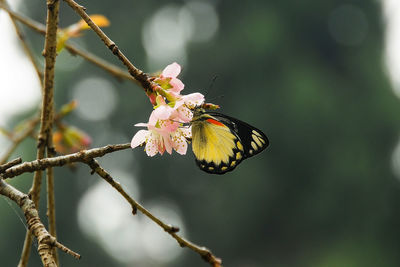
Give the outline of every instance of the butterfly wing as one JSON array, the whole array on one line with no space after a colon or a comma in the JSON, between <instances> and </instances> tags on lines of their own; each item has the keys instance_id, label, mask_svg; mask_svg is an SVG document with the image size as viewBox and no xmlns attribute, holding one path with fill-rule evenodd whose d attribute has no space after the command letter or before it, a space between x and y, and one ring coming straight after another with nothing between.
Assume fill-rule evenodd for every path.
<instances>
[{"instance_id":1,"label":"butterfly wing","mask_svg":"<svg viewBox=\"0 0 400 267\"><path fill-rule=\"evenodd\" d=\"M243 159L250 157L259 153L269 145L269 140L263 132L256 128L244 122L229 116L220 113L212 112L206 112L197 117L192 123L192 148L196 158L196 162L200 169L209 173L218 174L223 174L234 169Z\"/></svg>"},{"instance_id":2,"label":"butterfly wing","mask_svg":"<svg viewBox=\"0 0 400 267\"><path fill-rule=\"evenodd\" d=\"M253 156L259 153L269 146L269 141L266 135L260 130L242 121L237 119L220 113L212 112L208 112L208 114L228 126L231 130L235 132L238 138L241 142L243 146L245 159L246 158Z\"/></svg>"},{"instance_id":3,"label":"butterfly wing","mask_svg":"<svg viewBox=\"0 0 400 267\"><path fill-rule=\"evenodd\" d=\"M209 173L216 174L223 174L234 169L244 158L244 153L243 146L239 138L234 131L232 131L228 125L214 117L204 113L200 118L192 122L192 149L196 159L196 162L200 169Z\"/></svg>"}]
</instances>

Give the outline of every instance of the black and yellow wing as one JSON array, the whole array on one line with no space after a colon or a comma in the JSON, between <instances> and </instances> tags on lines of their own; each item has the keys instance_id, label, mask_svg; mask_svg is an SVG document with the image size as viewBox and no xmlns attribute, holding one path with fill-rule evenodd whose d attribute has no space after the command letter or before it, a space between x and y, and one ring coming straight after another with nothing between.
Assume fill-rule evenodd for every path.
<instances>
[{"instance_id":1,"label":"black and yellow wing","mask_svg":"<svg viewBox=\"0 0 400 267\"><path fill-rule=\"evenodd\" d=\"M265 149L269 145L269 141L266 135L260 130L242 121L232 117L223 114L212 112L206 114L208 114L216 118L221 122L229 127L232 131L236 133L236 135L242 143L245 157L246 158L253 156L259 153Z\"/></svg>"},{"instance_id":2,"label":"black and yellow wing","mask_svg":"<svg viewBox=\"0 0 400 267\"><path fill-rule=\"evenodd\" d=\"M208 112L203 109L195 110L193 119L191 123L192 127L192 149L196 159L197 164L201 170L214 174L223 174L233 170L241 161L258 153L265 149L269 143L268 139L264 133L258 129L244 122L220 113L212 112Z\"/></svg>"}]
</instances>

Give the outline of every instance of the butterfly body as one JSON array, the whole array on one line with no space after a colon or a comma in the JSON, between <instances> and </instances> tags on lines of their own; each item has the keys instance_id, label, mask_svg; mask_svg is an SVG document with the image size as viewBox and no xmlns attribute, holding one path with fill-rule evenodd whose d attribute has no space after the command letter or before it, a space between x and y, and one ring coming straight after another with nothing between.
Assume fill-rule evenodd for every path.
<instances>
[{"instance_id":1,"label":"butterfly body","mask_svg":"<svg viewBox=\"0 0 400 267\"><path fill-rule=\"evenodd\" d=\"M199 107L195 107L193 114L193 118L191 123L192 129L192 149L196 159L197 164L201 170L214 174L223 174L232 170L245 159L259 153L267 147L269 143L268 139L264 133L256 128L244 122L229 116L220 113L207 111L206 109Z\"/></svg>"}]
</instances>

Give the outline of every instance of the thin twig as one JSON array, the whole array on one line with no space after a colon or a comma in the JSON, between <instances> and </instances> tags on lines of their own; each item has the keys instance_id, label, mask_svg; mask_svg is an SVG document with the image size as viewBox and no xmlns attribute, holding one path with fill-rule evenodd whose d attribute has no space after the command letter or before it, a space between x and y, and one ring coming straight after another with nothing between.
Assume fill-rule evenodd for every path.
<instances>
[{"instance_id":1,"label":"thin twig","mask_svg":"<svg viewBox=\"0 0 400 267\"><path fill-rule=\"evenodd\" d=\"M39 133L38 142L38 147L47 147L48 142L51 138L50 134L54 116L54 101L53 97L54 93L54 84L55 64L57 53L56 53L58 21L59 1L57 0L47 0L47 14L46 29L45 44L43 54L45 58L44 87L43 94L43 98L41 112L41 125Z\"/></svg>"},{"instance_id":2,"label":"thin twig","mask_svg":"<svg viewBox=\"0 0 400 267\"><path fill-rule=\"evenodd\" d=\"M126 66L130 74L137 80L138 80L146 92L147 94L151 94L157 86L153 84L153 83L148 75L139 69L135 67L121 51L115 43L93 22L89 16L85 11L86 9L72 0L64 0L73 10L82 17L82 18L92 29L100 38L112 53Z\"/></svg>"},{"instance_id":3,"label":"thin twig","mask_svg":"<svg viewBox=\"0 0 400 267\"><path fill-rule=\"evenodd\" d=\"M46 171L46 176L47 186L46 190L47 196L47 214L48 220L49 226L48 224L50 234L57 239L56 228L56 218L55 203L54 180L54 171L52 167L48 167ZM53 147L52 140L52 133L51 128L49 134L49 139L47 143L47 148L46 152L48 157L55 157L55 151ZM58 267L59 263L58 253L54 246L53 249L53 256Z\"/></svg>"},{"instance_id":4,"label":"thin twig","mask_svg":"<svg viewBox=\"0 0 400 267\"><path fill-rule=\"evenodd\" d=\"M12 178L17 176L23 173L36 171L45 169L49 167L63 166L70 163L77 162L85 162L93 158L100 157L113 152L130 148L130 142L125 144L108 145L103 147L90 149L91 150L84 150L71 154L49 158L46 158L23 163L8 169L1 175L5 178Z\"/></svg>"},{"instance_id":5,"label":"thin twig","mask_svg":"<svg viewBox=\"0 0 400 267\"><path fill-rule=\"evenodd\" d=\"M119 183L114 180L109 173L102 168L95 159L91 159L87 161L87 163L91 169L106 181L124 197L131 205L133 214L136 214L137 209L161 227L165 231L169 234L178 242L181 247L187 247L196 252L206 261L215 267L221 266L222 261L214 255L212 253L210 250L204 247L201 247L185 239L177 234L179 228L170 225L165 223L160 219L154 215L140 204L132 198L129 195L122 187Z\"/></svg>"},{"instance_id":6,"label":"thin twig","mask_svg":"<svg viewBox=\"0 0 400 267\"><path fill-rule=\"evenodd\" d=\"M1 165L0 166L0 173L1 173L10 168L21 163L22 161L22 159L21 158L17 158L13 160L8 162Z\"/></svg>"},{"instance_id":7,"label":"thin twig","mask_svg":"<svg viewBox=\"0 0 400 267\"><path fill-rule=\"evenodd\" d=\"M54 93L54 75L56 55L56 45L58 21L59 1L57 0L47 0L47 10L46 31L45 44L43 54L45 58L44 85L42 100L40 123L40 127L38 139L38 155L37 159L43 158L45 153L45 149L50 138L49 133L50 133L53 121L54 101L53 97ZM32 195L36 201L40 189L40 185L32 187ZM37 181L42 177L38 177L34 183L41 184Z\"/></svg>"}]
</instances>

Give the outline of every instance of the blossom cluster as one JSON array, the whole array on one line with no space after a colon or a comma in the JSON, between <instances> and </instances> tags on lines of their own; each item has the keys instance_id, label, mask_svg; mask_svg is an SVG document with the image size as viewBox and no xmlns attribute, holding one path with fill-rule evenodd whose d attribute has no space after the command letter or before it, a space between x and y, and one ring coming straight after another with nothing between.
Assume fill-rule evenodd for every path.
<instances>
[{"instance_id":1,"label":"blossom cluster","mask_svg":"<svg viewBox=\"0 0 400 267\"><path fill-rule=\"evenodd\" d=\"M151 114L148 123L139 123L134 126L140 126L147 127L147 130L139 130L134 136L131 142L132 148L145 144L145 150L148 156L153 156L159 153L162 155L166 150L170 155L174 149L178 154L186 154L187 148L187 139L191 137L191 128L182 125L189 123L192 119L192 113L191 108L200 105L204 102L204 96L199 93L194 93L187 95L182 95L181 92L184 88L184 84L177 77L181 71L180 65L176 63L172 63L165 68L159 76L153 80L157 85L157 90L155 90L155 104L154 109Z\"/></svg>"}]
</instances>

